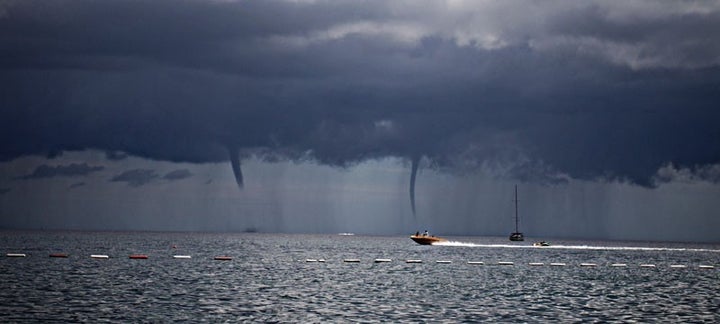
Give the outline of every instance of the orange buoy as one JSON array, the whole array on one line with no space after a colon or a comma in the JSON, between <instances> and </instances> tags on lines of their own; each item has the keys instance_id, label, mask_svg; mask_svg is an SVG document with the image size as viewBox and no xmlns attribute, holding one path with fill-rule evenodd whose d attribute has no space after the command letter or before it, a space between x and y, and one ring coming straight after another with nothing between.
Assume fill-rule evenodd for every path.
<instances>
[{"instance_id":1,"label":"orange buoy","mask_svg":"<svg viewBox=\"0 0 720 324\"><path fill-rule=\"evenodd\" d=\"M67 258L68 256L68 254L64 253L53 253L49 255L49 257L54 258Z\"/></svg>"},{"instance_id":2,"label":"orange buoy","mask_svg":"<svg viewBox=\"0 0 720 324\"><path fill-rule=\"evenodd\" d=\"M232 257L228 256L217 256L213 258L215 259L213 260L227 261L232 260Z\"/></svg>"},{"instance_id":3,"label":"orange buoy","mask_svg":"<svg viewBox=\"0 0 720 324\"><path fill-rule=\"evenodd\" d=\"M134 254L129 256L130 259L148 259L148 256L143 254Z\"/></svg>"}]
</instances>

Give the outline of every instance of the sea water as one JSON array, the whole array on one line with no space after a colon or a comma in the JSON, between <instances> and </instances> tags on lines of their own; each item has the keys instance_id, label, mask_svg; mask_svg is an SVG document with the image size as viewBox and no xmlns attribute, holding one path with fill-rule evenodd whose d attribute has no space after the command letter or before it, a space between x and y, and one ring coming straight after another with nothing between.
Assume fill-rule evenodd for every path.
<instances>
[{"instance_id":1,"label":"sea water","mask_svg":"<svg viewBox=\"0 0 720 324\"><path fill-rule=\"evenodd\" d=\"M0 241L0 321L168 322L172 321L249 322L460 322L617 321L720 322L720 245L626 242L554 242L552 247L531 247L531 242L507 242L505 238L483 237L450 237L450 242L437 246L421 246L402 236L170 233L66 232L1 232ZM128 259L130 254L147 254L148 260ZM68 258L49 258L50 253L68 253ZM110 259L91 259L90 254L108 255ZM214 261L215 256L230 256L230 261ZM27 257L5 257L9 253L24 253ZM174 259L173 255L189 255L191 259ZM391 259L376 264L375 259ZM422 260L416 264L406 260Z\"/></svg>"}]
</instances>

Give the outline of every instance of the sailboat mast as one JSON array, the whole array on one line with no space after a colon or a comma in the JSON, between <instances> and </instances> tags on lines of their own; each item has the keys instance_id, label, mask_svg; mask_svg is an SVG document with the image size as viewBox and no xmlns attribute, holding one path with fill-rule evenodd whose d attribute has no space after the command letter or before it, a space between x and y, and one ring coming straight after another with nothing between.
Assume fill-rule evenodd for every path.
<instances>
[{"instance_id":1,"label":"sailboat mast","mask_svg":"<svg viewBox=\"0 0 720 324\"><path fill-rule=\"evenodd\" d=\"M518 230L518 206L517 189L517 185L515 185L515 231L517 234Z\"/></svg>"}]
</instances>

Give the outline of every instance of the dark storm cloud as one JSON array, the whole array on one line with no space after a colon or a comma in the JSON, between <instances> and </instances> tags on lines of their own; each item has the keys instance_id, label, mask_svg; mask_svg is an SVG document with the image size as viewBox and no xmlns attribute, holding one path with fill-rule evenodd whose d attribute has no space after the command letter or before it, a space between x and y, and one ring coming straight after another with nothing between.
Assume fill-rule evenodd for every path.
<instances>
[{"instance_id":1,"label":"dark storm cloud","mask_svg":"<svg viewBox=\"0 0 720 324\"><path fill-rule=\"evenodd\" d=\"M191 177L193 175L192 174L189 170L185 169L177 169L179 170L175 170L168 173L163 176L163 179L169 180L171 181L180 180Z\"/></svg>"},{"instance_id":2,"label":"dark storm cloud","mask_svg":"<svg viewBox=\"0 0 720 324\"><path fill-rule=\"evenodd\" d=\"M72 163L74 164L53 166L47 165L40 165L30 174L18 178L21 179L32 179L49 178L61 176L71 177L84 176L94 172L100 171L105 168L102 166L91 166L86 163L78 164Z\"/></svg>"},{"instance_id":3,"label":"dark storm cloud","mask_svg":"<svg viewBox=\"0 0 720 324\"><path fill-rule=\"evenodd\" d=\"M503 165L509 176L534 181L561 179L563 174L586 179L621 177L648 186L659 168L668 163L687 168L720 162L720 112L715 108L720 99L720 8L713 2L584 2L568 1L528 2L422 1L38 1L26 0L0 4L0 105L0 161L27 155L91 148L171 161L196 162L232 161L237 183L243 185L239 159L253 153L269 161L306 160L343 167L370 159L396 155L410 160L425 159L428 166L454 172L486 165Z\"/></svg>"},{"instance_id":4,"label":"dark storm cloud","mask_svg":"<svg viewBox=\"0 0 720 324\"><path fill-rule=\"evenodd\" d=\"M154 170L144 169L132 169L134 170L129 170L117 175L110 179L111 182L126 182L130 186L134 187L138 187L149 183L157 179L159 176Z\"/></svg>"}]
</instances>

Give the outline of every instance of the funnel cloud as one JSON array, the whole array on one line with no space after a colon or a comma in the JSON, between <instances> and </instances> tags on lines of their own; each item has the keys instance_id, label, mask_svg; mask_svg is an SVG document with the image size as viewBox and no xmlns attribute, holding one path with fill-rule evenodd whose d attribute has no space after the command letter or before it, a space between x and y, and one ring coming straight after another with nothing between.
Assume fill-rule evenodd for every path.
<instances>
[{"instance_id":1,"label":"funnel cloud","mask_svg":"<svg viewBox=\"0 0 720 324\"><path fill-rule=\"evenodd\" d=\"M240 158L238 149L235 147L231 147L229 150L230 161L233 172L238 188L242 189L244 185L243 174L242 174Z\"/></svg>"},{"instance_id":2,"label":"funnel cloud","mask_svg":"<svg viewBox=\"0 0 720 324\"><path fill-rule=\"evenodd\" d=\"M416 181L417 173L419 167L420 157L413 157L411 160L411 173L409 190L411 207L413 216L416 216L415 193L415 185Z\"/></svg>"}]
</instances>

